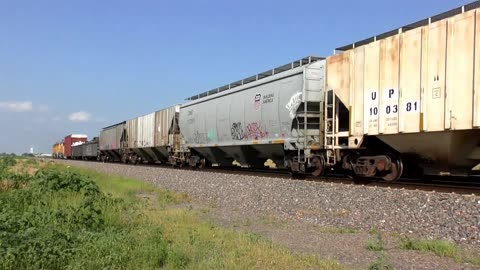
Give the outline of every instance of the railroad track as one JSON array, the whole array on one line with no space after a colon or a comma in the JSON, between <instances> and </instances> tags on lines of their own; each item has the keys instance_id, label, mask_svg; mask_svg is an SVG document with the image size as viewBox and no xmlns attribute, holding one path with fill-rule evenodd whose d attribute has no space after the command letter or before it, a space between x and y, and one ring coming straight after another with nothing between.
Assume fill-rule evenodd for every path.
<instances>
[{"instance_id":1,"label":"railroad track","mask_svg":"<svg viewBox=\"0 0 480 270\"><path fill-rule=\"evenodd\" d=\"M371 186L400 189L430 191L445 193L469 194L480 195L480 177L433 177L431 176L420 179L412 178L402 178L394 182L386 182L381 179L376 178L360 179L354 179L341 174L330 174L320 177L316 177L308 175L293 177L287 170L275 169L250 169L234 167L230 168L219 168L213 167L198 169L193 169L187 166L183 167L176 167L166 164L126 164L119 162L112 162L112 164L116 164L124 166L137 166L161 168L165 168L184 171L197 171L236 175L240 174L252 176L281 178L284 179L289 179L337 184L345 184ZM100 163L100 161L87 161L94 162ZM81 160L70 160L75 162Z\"/></svg>"}]
</instances>

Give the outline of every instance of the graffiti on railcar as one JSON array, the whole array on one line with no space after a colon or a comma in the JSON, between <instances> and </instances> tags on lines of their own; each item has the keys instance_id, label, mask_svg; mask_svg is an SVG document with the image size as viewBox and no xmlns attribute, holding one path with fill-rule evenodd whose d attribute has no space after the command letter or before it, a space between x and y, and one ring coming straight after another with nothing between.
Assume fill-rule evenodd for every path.
<instances>
[{"instance_id":1,"label":"graffiti on railcar","mask_svg":"<svg viewBox=\"0 0 480 270\"><path fill-rule=\"evenodd\" d=\"M150 141L144 140L140 140L138 141L134 141L134 144L135 148L139 147L137 148L149 147L153 146Z\"/></svg>"},{"instance_id":2,"label":"graffiti on railcar","mask_svg":"<svg viewBox=\"0 0 480 270\"><path fill-rule=\"evenodd\" d=\"M245 130L244 139L249 140L258 140L264 138L268 136L269 132L267 131L265 126L258 122L252 122L247 125Z\"/></svg>"},{"instance_id":3,"label":"graffiti on railcar","mask_svg":"<svg viewBox=\"0 0 480 270\"><path fill-rule=\"evenodd\" d=\"M241 122L235 122L232 124L231 131L231 136L233 140L243 140L244 138L244 131Z\"/></svg>"},{"instance_id":4,"label":"graffiti on railcar","mask_svg":"<svg viewBox=\"0 0 480 270\"><path fill-rule=\"evenodd\" d=\"M292 96L286 106L286 108L289 112L290 116L292 119L295 118L296 112L298 108L302 102L302 92L298 92Z\"/></svg>"},{"instance_id":5,"label":"graffiti on railcar","mask_svg":"<svg viewBox=\"0 0 480 270\"><path fill-rule=\"evenodd\" d=\"M207 133L203 133L196 131L195 130L194 137L194 143L197 144L207 144L208 142L208 135Z\"/></svg>"},{"instance_id":6,"label":"graffiti on railcar","mask_svg":"<svg viewBox=\"0 0 480 270\"><path fill-rule=\"evenodd\" d=\"M207 136L208 142L216 142L217 140L217 130L215 129L209 129Z\"/></svg>"}]
</instances>

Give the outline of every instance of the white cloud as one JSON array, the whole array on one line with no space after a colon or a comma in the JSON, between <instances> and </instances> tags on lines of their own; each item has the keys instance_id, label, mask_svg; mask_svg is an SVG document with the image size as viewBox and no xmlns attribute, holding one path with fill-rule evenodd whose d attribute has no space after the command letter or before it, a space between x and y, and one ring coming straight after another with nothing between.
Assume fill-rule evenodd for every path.
<instances>
[{"instance_id":1,"label":"white cloud","mask_svg":"<svg viewBox=\"0 0 480 270\"><path fill-rule=\"evenodd\" d=\"M19 102L11 101L7 101L9 102L0 102L0 109L1 109L14 112L25 112L32 111L33 109L33 103L29 101Z\"/></svg>"},{"instance_id":2,"label":"white cloud","mask_svg":"<svg viewBox=\"0 0 480 270\"><path fill-rule=\"evenodd\" d=\"M69 116L69 120L73 121L74 122L87 122L91 120L92 116L90 113L84 111L80 111L78 112L73 113Z\"/></svg>"}]
</instances>

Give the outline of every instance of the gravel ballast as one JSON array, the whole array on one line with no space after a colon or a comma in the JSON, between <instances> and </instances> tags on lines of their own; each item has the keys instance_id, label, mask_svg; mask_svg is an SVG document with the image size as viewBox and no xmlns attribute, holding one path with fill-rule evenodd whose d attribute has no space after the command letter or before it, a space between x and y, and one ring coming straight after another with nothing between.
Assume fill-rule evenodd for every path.
<instances>
[{"instance_id":1,"label":"gravel ballast","mask_svg":"<svg viewBox=\"0 0 480 270\"><path fill-rule=\"evenodd\" d=\"M475 246L480 246L480 196L418 191L335 183L327 183L219 173L141 166L128 166L117 164L92 162L66 161L72 165L91 168L102 172L146 180L160 187L186 193L196 199L234 212L246 217L272 214L285 219L305 222L320 226L339 228L352 228L366 230L374 228L383 231L397 233L430 239L444 239Z\"/></svg>"}]
</instances>

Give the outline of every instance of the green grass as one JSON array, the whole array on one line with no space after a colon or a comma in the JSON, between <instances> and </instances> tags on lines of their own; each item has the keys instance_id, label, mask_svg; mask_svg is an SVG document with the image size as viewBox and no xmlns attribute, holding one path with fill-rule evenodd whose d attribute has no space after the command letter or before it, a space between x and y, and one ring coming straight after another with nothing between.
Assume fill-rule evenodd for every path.
<instances>
[{"instance_id":1,"label":"green grass","mask_svg":"<svg viewBox=\"0 0 480 270\"><path fill-rule=\"evenodd\" d=\"M0 172L9 172L0 175L0 180L15 183L1 186L0 195L0 269L271 269L343 269L338 263L313 256L302 256L278 246L258 235L238 232L222 228L201 218L202 214L189 207L190 198L185 195L156 188L145 182L98 173L90 170L73 168L57 165L36 164L24 162L25 166L36 165L40 170L31 175L27 174L15 175L8 169L17 166L13 161L0 159Z\"/></svg>"},{"instance_id":2,"label":"green grass","mask_svg":"<svg viewBox=\"0 0 480 270\"><path fill-rule=\"evenodd\" d=\"M374 239L369 240L366 245L365 248L378 254L377 259L367 268L370 270L390 270L394 269L394 267L386 261L386 248L385 250L382 234L377 228L372 228L369 233L373 236L374 236Z\"/></svg>"},{"instance_id":3,"label":"green grass","mask_svg":"<svg viewBox=\"0 0 480 270\"><path fill-rule=\"evenodd\" d=\"M373 230L371 233L375 238L367 242L366 247L368 250L375 251L383 251L385 250L384 243L382 237L382 233L377 230Z\"/></svg>"},{"instance_id":4,"label":"green grass","mask_svg":"<svg viewBox=\"0 0 480 270\"><path fill-rule=\"evenodd\" d=\"M381 251L385 250L383 243L376 240L369 240L367 243L366 247L368 250L375 251Z\"/></svg>"},{"instance_id":5,"label":"green grass","mask_svg":"<svg viewBox=\"0 0 480 270\"><path fill-rule=\"evenodd\" d=\"M321 228L321 231L326 233L343 234L354 234L359 232L360 231L350 228L344 228L342 227L338 228L332 227L328 227L326 228Z\"/></svg>"},{"instance_id":6,"label":"green grass","mask_svg":"<svg viewBox=\"0 0 480 270\"><path fill-rule=\"evenodd\" d=\"M392 265L385 262L384 256L382 256L380 257L367 268L370 270L393 270L394 268Z\"/></svg>"},{"instance_id":7,"label":"green grass","mask_svg":"<svg viewBox=\"0 0 480 270\"><path fill-rule=\"evenodd\" d=\"M412 250L432 252L439 256L446 257L450 257L454 258L458 256L459 252L457 245L451 242L443 240L434 240L412 239L403 239L401 247L407 250Z\"/></svg>"},{"instance_id":8,"label":"green grass","mask_svg":"<svg viewBox=\"0 0 480 270\"><path fill-rule=\"evenodd\" d=\"M448 257L452 258L457 262L468 263L479 266L480 264L480 257L478 257L478 254L468 254L454 243L449 241L443 240L437 240L415 239L411 239L407 237L403 237L401 240L401 248L407 250L412 250L426 252L430 252L442 257Z\"/></svg>"}]
</instances>

